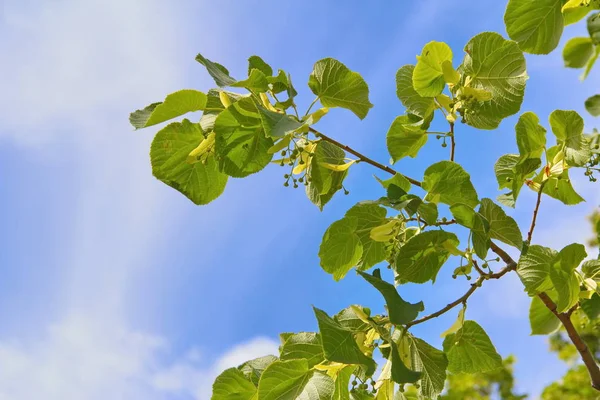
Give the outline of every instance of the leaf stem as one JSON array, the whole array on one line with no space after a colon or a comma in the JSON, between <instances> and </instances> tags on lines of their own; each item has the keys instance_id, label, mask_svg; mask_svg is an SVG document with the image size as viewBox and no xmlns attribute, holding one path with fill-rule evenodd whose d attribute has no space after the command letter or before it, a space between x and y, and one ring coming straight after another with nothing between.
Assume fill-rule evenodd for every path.
<instances>
[{"instance_id":1,"label":"leaf stem","mask_svg":"<svg viewBox=\"0 0 600 400\"><path fill-rule=\"evenodd\" d=\"M316 103L319 99L318 95L309 106L304 116L305 118L308 115L312 108Z\"/></svg>"},{"instance_id":2,"label":"leaf stem","mask_svg":"<svg viewBox=\"0 0 600 400\"><path fill-rule=\"evenodd\" d=\"M531 243L532 237L536 224L536 222L540 205L544 186L546 182L543 182L540 186L537 196L537 198L531 224L528 234L527 239L528 243Z\"/></svg>"},{"instance_id":3,"label":"leaf stem","mask_svg":"<svg viewBox=\"0 0 600 400\"><path fill-rule=\"evenodd\" d=\"M371 159L346 145L339 142L334 139L327 136L311 127L309 127L309 131L319 137L323 140L328 142L334 145L359 158L361 162L365 162L375 167L392 175L398 174L405 177L411 184L421 187L423 183L400 173L396 171L391 168Z\"/></svg>"},{"instance_id":4,"label":"leaf stem","mask_svg":"<svg viewBox=\"0 0 600 400\"><path fill-rule=\"evenodd\" d=\"M429 131L424 133L431 135L432 135L449 136L449 132L443 132L433 131Z\"/></svg>"}]
</instances>

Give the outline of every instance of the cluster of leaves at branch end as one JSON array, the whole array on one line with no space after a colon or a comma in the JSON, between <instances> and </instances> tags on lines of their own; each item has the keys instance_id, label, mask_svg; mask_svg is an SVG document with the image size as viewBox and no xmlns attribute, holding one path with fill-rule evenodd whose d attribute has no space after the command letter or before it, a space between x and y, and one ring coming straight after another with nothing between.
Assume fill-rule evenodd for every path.
<instances>
[{"instance_id":1,"label":"cluster of leaves at branch end","mask_svg":"<svg viewBox=\"0 0 600 400\"><path fill-rule=\"evenodd\" d=\"M205 93L195 90L182 90L169 95L163 102L154 103L131 114L130 122L137 129L153 126L199 110L203 113L198 123L187 120L170 124L157 133L151 148L151 162L154 176L179 191L196 204L207 204L222 194L229 178L242 178L260 171L272 162L290 168L290 173L285 175L285 186L305 186L308 198L321 209L340 189L348 169L356 160L349 159L343 150L320 139L312 127L333 107L347 108L362 119L372 106L368 98L369 92L367 84L359 74L350 70L339 61L329 58L317 61L307 84L316 97L323 107L311 113L312 104L303 117L298 114L295 98L298 94L289 75L281 69L277 72L257 55L248 59L248 77L243 80L234 79L225 67L199 54L196 58L213 78L218 87ZM232 92L227 88L248 90L246 94ZM273 161L274 154L281 154L281 158Z\"/></svg>"}]
</instances>

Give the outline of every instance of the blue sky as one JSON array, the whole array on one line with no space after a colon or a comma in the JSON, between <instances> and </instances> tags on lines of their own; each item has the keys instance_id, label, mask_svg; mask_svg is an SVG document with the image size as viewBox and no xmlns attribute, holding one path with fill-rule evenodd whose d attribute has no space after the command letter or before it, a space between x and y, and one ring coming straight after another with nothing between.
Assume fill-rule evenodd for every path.
<instances>
[{"instance_id":1,"label":"blue sky","mask_svg":"<svg viewBox=\"0 0 600 400\"><path fill-rule=\"evenodd\" d=\"M321 214L301 192L282 187L284 171L275 166L245 180L231 180L223 196L208 206L197 207L152 177L147 153L154 130L134 132L127 123L128 113L181 88L210 89L214 84L193 57L198 52L227 66L235 77L243 77L248 56L258 54L275 67L290 71L305 107L312 99L305 83L316 59L332 56L361 73L369 84L374 108L363 122L346 110L333 110L318 128L383 162L388 159L384 138L392 119L404 111L395 94L394 74L400 66L412 62L427 41L444 40L452 46L457 64L462 57L462 48L471 36L488 29L505 33L502 21L504 1L477 2L432 0L405 5L354 1L330 2L221 1L217 2L138 0L58 0L53 2L5 0L0 9L0 49L9 56L0 67L0 203L0 294L0 399L79 399L208 399L214 374L246 359L276 351L278 332L316 329L311 304L333 313L355 302L376 307L383 301L369 286L352 275L337 284L320 269L317 254L322 232L354 203L382 195L368 165L354 167L346 183L352 194L337 196ZM467 317L481 321L502 355L516 354L518 387L533 394L561 375L566 367L548 352L545 338L528 336L527 298L514 275L478 291L471 299ZM555 108L582 110L583 101L600 82L594 73L585 85L578 82L578 72L563 69L559 51L545 57L528 56L530 78L522 111L535 111L544 122ZM492 167L498 156L516 150L513 128L517 118L509 118L496 132L478 131L459 125L457 158L471 174L481 196L494 197L498 194ZM573 183L589 202L569 209L550 199L544 201L535 242L557 248L587 238L590 233L583 219L600 201L598 190L579 176ZM439 285L403 286L403 296L412 301L424 300L429 311L439 308L463 293L468 283L444 278ZM419 160L402 160L396 168L419 179L426 166L449 155L432 139ZM454 319L454 313L417 328L414 332L439 347L439 335ZM534 198L531 193L524 193L514 214L523 229L528 225ZM569 27L563 40L583 32L583 27Z\"/></svg>"}]
</instances>

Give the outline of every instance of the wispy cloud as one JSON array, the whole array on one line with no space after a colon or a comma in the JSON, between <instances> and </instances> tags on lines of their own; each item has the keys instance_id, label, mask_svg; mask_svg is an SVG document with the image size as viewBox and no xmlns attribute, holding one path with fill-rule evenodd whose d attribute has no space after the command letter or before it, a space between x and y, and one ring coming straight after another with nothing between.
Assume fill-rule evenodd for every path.
<instances>
[{"instance_id":1,"label":"wispy cloud","mask_svg":"<svg viewBox=\"0 0 600 400\"><path fill-rule=\"evenodd\" d=\"M64 271L56 280L47 282L61 298L60 316L49 327L40 322L27 339L0 338L0 399L20 400L121 399L208 398L213 378L223 369L277 350L277 343L267 338L256 338L227 351L220 357L205 357L192 350L180 357L173 353L169 339L136 328L131 316L130 295L140 287L136 283L162 247L162 235L179 211L171 209L168 217L160 218L168 191L151 177L148 162L148 135L133 134L124 112L184 86L185 71L178 67L174 31L176 18L169 18L169 7L156 1L133 0L85 1L66 0L58 2L9 2L5 6L0 47L12 55L0 67L4 95L0 101L2 116L0 139L14 143L24 153L43 154L48 145L62 150L53 156L73 158L80 180L69 217L74 223L56 227L54 234L64 236L65 248L58 254ZM9 326L16 326L22 316L16 312L4 319ZM28 315L32 320L45 320L35 315Z\"/></svg>"},{"instance_id":2,"label":"wispy cloud","mask_svg":"<svg viewBox=\"0 0 600 400\"><path fill-rule=\"evenodd\" d=\"M210 397L212 383L215 377L226 368L235 367L247 360L269 354L276 354L278 343L268 338L257 338L235 346L211 363L207 363L199 350L193 349L170 363L163 360L171 354L168 341L163 338L132 330L120 325L107 325L87 316L72 315L47 330L41 340L28 343L13 341L0 343L0 400L34 400L42 398L49 400L102 400L106 399L123 400L193 399L204 400Z\"/></svg>"}]
</instances>

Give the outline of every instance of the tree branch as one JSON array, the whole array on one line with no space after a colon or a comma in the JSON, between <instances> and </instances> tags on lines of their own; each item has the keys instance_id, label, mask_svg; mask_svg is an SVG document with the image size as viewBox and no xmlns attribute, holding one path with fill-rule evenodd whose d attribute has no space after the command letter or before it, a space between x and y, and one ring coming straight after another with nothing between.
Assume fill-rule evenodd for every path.
<instances>
[{"instance_id":1,"label":"tree branch","mask_svg":"<svg viewBox=\"0 0 600 400\"><path fill-rule=\"evenodd\" d=\"M480 275L486 275L486 272L480 267L475 259L473 259L472 262L474 267Z\"/></svg>"},{"instance_id":2,"label":"tree branch","mask_svg":"<svg viewBox=\"0 0 600 400\"><path fill-rule=\"evenodd\" d=\"M571 320L571 316L572 310L562 313L558 313L556 306L549 296L543 292L537 295L551 312L555 314L565 328L570 339L580 354L590 376L592 387L600 392L600 369L589 349L575 328ZM490 249L495 253L507 264L507 269L510 264L515 271L517 263L503 250L493 243ZM539 207L539 200L536 209Z\"/></svg>"},{"instance_id":3,"label":"tree branch","mask_svg":"<svg viewBox=\"0 0 600 400\"><path fill-rule=\"evenodd\" d=\"M527 239L529 243L531 243L532 237L535 227L538 213L541 202L543 187L544 189L545 182L541 184L541 185L538 192L536 204L534 211L532 220L530 228L528 234Z\"/></svg>"},{"instance_id":4,"label":"tree branch","mask_svg":"<svg viewBox=\"0 0 600 400\"><path fill-rule=\"evenodd\" d=\"M421 182L400 173L396 171L391 168L371 159L346 145L343 144L310 127L309 130L311 132L322 139L334 145L359 158L363 162L365 162L377 168L390 174L394 175L398 174L403 176L412 184L420 187L422 186Z\"/></svg>"},{"instance_id":5,"label":"tree branch","mask_svg":"<svg viewBox=\"0 0 600 400\"><path fill-rule=\"evenodd\" d=\"M455 155L455 149L456 145L454 133L454 123L450 122L451 150L451 154L450 161L454 161Z\"/></svg>"},{"instance_id":6,"label":"tree branch","mask_svg":"<svg viewBox=\"0 0 600 400\"><path fill-rule=\"evenodd\" d=\"M516 269L516 263L508 265L497 273L492 274L490 273L486 273L479 269L482 273L465 294L436 312L415 320L407 324L406 327L410 329L410 327L440 316L449 311L460 304L465 303L470 296L480 287L481 287L484 281L490 279L499 279L507 273Z\"/></svg>"},{"instance_id":7,"label":"tree branch","mask_svg":"<svg viewBox=\"0 0 600 400\"><path fill-rule=\"evenodd\" d=\"M558 313L555 304L552 300L546 293L542 292L538 296L546 306L549 309L555 314L565 328L569 337L579 353L587 369L590 376L592 387L600 392L600 369L588 347L583 340L572 323L571 316L572 311L570 310L564 313Z\"/></svg>"}]
</instances>

